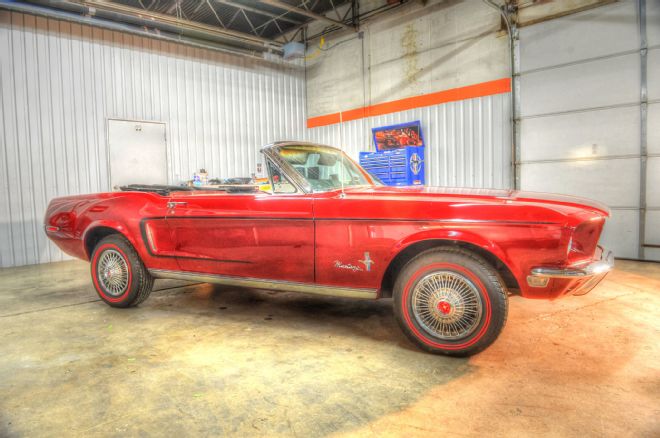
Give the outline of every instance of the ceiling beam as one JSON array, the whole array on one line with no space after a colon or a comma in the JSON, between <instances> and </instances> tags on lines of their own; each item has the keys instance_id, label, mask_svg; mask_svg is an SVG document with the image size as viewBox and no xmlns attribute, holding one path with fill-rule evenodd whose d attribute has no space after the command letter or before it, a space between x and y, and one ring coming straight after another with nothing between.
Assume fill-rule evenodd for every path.
<instances>
[{"instance_id":1,"label":"ceiling beam","mask_svg":"<svg viewBox=\"0 0 660 438\"><path fill-rule=\"evenodd\" d=\"M169 15L127 6L117 3L101 0L85 0L73 2L83 5L93 7L99 10L103 10L140 18L147 18L153 21L153 27L158 27L159 23L170 26L212 36L230 38L247 42L254 44L255 43L269 47L278 47L282 44L273 40L237 31L209 25L199 22L192 21L179 18Z\"/></svg>"},{"instance_id":2,"label":"ceiling beam","mask_svg":"<svg viewBox=\"0 0 660 438\"><path fill-rule=\"evenodd\" d=\"M216 2L229 5L233 7L265 16L279 20L291 23L296 25L301 24L301 21L292 19L284 16L281 13L280 15L266 11L253 7L242 4L244 3L239 3L233 0L215 0Z\"/></svg>"},{"instance_id":3,"label":"ceiling beam","mask_svg":"<svg viewBox=\"0 0 660 438\"><path fill-rule=\"evenodd\" d=\"M348 30L356 31L356 29L351 26L341 22L329 18L323 15L304 9L293 6L278 0L260 0L261 3L268 4L275 7L300 15L306 16L313 19L317 20L322 21L329 24L336 25Z\"/></svg>"}]
</instances>

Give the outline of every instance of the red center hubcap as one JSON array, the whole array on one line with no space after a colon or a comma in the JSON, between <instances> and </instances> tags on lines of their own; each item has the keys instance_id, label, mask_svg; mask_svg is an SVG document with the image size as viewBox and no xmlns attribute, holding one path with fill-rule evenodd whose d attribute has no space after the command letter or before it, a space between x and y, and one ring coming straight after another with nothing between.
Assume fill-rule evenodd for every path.
<instances>
[{"instance_id":1,"label":"red center hubcap","mask_svg":"<svg viewBox=\"0 0 660 438\"><path fill-rule=\"evenodd\" d=\"M443 314L447 314L450 313L451 309L451 304L446 301L440 301L437 306L439 311Z\"/></svg>"}]
</instances>

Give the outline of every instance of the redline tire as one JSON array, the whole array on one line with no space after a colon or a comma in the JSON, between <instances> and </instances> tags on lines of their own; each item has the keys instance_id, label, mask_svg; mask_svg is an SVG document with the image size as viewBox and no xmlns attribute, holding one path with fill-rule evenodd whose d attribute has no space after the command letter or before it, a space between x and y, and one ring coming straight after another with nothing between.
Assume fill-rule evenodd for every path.
<instances>
[{"instance_id":1,"label":"redline tire","mask_svg":"<svg viewBox=\"0 0 660 438\"><path fill-rule=\"evenodd\" d=\"M420 348L430 353L454 356L469 356L481 352L495 341L506 323L508 307L508 297L502 281L494 268L479 256L463 248L443 247L423 252L407 263L396 279L393 296L394 312L399 325L408 338Z\"/></svg>"},{"instance_id":2,"label":"redline tire","mask_svg":"<svg viewBox=\"0 0 660 438\"><path fill-rule=\"evenodd\" d=\"M122 308L137 306L148 298L153 286L153 278L143 264L135 250L126 238L118 234L113 234L101 240L94 249L91 258L91 274L94 286L100 298L110 306Z\"/></svg>"}]
</instances>

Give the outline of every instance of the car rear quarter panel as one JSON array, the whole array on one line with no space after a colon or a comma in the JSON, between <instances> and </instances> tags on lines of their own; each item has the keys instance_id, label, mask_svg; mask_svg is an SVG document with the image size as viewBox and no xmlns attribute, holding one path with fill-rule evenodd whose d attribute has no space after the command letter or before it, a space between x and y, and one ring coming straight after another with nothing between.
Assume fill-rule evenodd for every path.
<instances>
[{"instance_id":1,"label":"car rear quarter panel","mask_svg":"<svg viewBox=\"0 0 660 438\"><path fill-rule=\"evenodd\" d=\"M166 208L167 198L155 194L136 192L116 192L58 198L53 200L47 209L45 221L47 225L59 226L60 230L55 232L47 232L49 237L66 253L77 258L88 260L91 256L85 246L86 238L100 227L111 228L125 237L135 248L146 266L164 269L177 269L176 259L158 258L151 256L147 250L141 237L140 222L142 218L162 216L166 215Z\"/></svg>"}]
</instances>

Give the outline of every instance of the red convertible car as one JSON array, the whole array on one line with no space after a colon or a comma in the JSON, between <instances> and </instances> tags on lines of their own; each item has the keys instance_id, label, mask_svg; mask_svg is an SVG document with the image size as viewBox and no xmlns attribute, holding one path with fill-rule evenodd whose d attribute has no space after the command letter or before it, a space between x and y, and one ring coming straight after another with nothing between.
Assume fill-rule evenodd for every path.
<instances>
[{"instance_id":1,"label":"red convertible car","mask_svg":"<svg viewBox=\"0 0 660 438\"><path fill-rule=\"evenodd\" d=\"M381 186L343 152L333 147L295 142L279 142L262 149L272 188L268 193L250 186L210 190L168 186L128 186L117 192L56 198L49 205L45 219L46 234L66 253L91 262L91 273L98 295L112 307L137 306L149 296L155 278L183 279L247 287L368 299L393 298L394 312L404 333L425 351L460 356L475 354L493 343L506 323L509 293L542 300L588 293L614 265L612 255L597 245L609 209L588 199L518 191Z\"/></svg>"}]
</instances>

